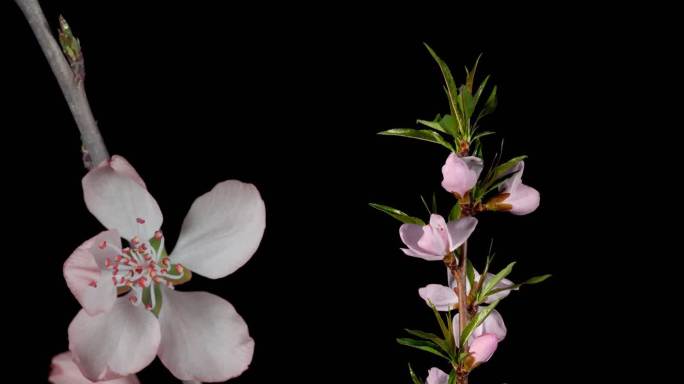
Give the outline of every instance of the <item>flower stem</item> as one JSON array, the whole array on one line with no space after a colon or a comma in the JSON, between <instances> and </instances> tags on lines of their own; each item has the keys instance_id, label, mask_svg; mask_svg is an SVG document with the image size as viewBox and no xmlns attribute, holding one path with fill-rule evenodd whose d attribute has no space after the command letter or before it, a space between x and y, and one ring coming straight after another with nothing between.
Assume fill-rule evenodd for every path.
<instances>
[{"instance_id":1,"label":"flower stem","mask_svg":"<svg viewBox=\"0 0 684 384\"><path fill-rule=\"evenodd\" d=\"M38 0L14 0L24 14L58 82L80 132L84 152L90 160L83 160L87 168L92 168L110 157L90 108L85 91L83 79L78 78L65 58L59 45L50 31L50 27L40 6Z\"/></svg>"},{"instance_id":2,"label":"flower stem","mask_svg":"<svg viewBox=\"0 0 684 384\"><path fill-rule=\"evenodd\" d=\"M459 335L462 335L465 327L467 325L469 314L467 306L466 283L466 270L468 246L466 240L461 248L460 256L457 269L452 269L452 273L457 284L456 288L459 301ZM457 368L457 384L468 384L468 374L462 368L462 362Z\"/></svg>"}]
</instances>

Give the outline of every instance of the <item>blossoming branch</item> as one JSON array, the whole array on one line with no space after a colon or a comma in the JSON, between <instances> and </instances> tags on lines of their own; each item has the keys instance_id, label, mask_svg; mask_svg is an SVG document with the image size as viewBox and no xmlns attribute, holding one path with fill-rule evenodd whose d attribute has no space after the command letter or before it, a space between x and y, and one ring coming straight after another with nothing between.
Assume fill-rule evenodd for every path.
<instances>
[{"instance_id":1,"label":"blossoming branch","mask_svg":"<svg viewBox=\"0 0 684 384\"><path fill-rule=\"evenodd\" d=\"M484 157L482 139L494 133L480 130L480 125L484 118L494 112L497 106L496 85L488 90L489 75L476 87L475 78L479 57L472 69L466 69L466 78L464 84L457 86L449 67L430 47L425 45L438 65L444 78L450 112L433 120L416 120L423 127L419 129L398 128L380 132L381 135L406 137L438 144L449 151L442 169L441 189L452 195L455 201L447 214L443 216L432 210L426 223L423 219L409 215L393 207L373 203L369 204L403 223L399 229L400 238L406 247L401 249L405 255L429 261L440 261L444 263L448 276L446 284L430 284L418 290L418 294L432 310L439 327L440 334L410 329L405 330L414 338L403 337L396 340L401 344L427 352L444 360L448 373L437 367L429 369L425 384L467 384L470 372L490 359L508 331L500 313L495 309L498 302L523 285L535 284L546 280L550 275L537 276L517 284L507 279L516 262L512 262L497 273L490 273L491 253L478 263L484 266L481 273L475 268L468 251L468 239L479 224L476 216L484 212L507 212L517 215L526 215L536 210L540 201L539 191L522 183L525 155L503 161L499 152L490 159ZM409 372L414 384L424 383L409 365ZM458 311L454 317L451 311Z\"/></svg>"}]
</instances>

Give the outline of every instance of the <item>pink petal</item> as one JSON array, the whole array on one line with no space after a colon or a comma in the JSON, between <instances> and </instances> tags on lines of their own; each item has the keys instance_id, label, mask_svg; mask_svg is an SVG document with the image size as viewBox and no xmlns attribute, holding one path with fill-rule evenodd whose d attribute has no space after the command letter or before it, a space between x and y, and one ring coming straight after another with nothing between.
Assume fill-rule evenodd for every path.
<instances>
[{"instance_id":1,"label":"pink petal","mask_svg":"<svg viewBox=\"0 0 684 384\"><path fill-rule=\"evenodd\" d=\"M65 352L53 357L50 373L48 380L53 384L93 384L93 382L85 378L73 360L71 352ZM103 384L141 384L135 375L127 376L110 380L96 382Z\"/></svg>"},{"instance_id":2,"label":"pink petal","mask_svg":"<svg viewBox=\"0 0 684 384\"><path fill-rule=\"evenodd\" d=\"M117 172L125 175L132 179L137 183L144 188L146 188L145 183L133 167L124 157L117 155L113 155L109 162L109 166Z\"/></svg>"},{"instance_id":3,"label":"pink petal","mask_svg":"<svg viewBox=\"0 0 684 384\"><path fill-rule=\"evenodd\" d=\"M540 203L540 195L537 190L521 183L516 189L512 191L510 196L503 202L512 205L511 213L517 215L526 215L536 210Z\"/></svg>"},{"instance_id":4,"label":"pink petal","mask_svg":"<svg viewBox=\"0 0 684 384\"><path fill-rule=\"evenodd\" d=\"M458 297L454 290L445 286L437 284L431 284L419 289L419 296L425 300L428 305L434 304L438 311L447 311L455 308L458 303Z\"/></svg>"},{"instance_id":5,"label":"pink petal","mask_svg":"<svg viewBox=\"0 0 684 384\"><path fill-rule=\"evenodd\" d=\"M503 192L508 192L515 189L521 184L521 180L524 169L524 161L521 161L508 171L511 176L499 186L499 190Z\"/></svg>"},{"instance_id":6,"label":"pink petal","mask_svg":"<svg viewBox=\"0 0 684 384\"><path fill-rule=\"evenodd\" d=\"M171 256L174 263L181 263L200 275L214 279L226 276L244 265L252 256L260 244L265 227L265 207L257 188L253 185L234 180L229 180L218 184L210 191L196 199L185 218L177 244Z\"/></svg>"},{"instance_id":7,"label":"pink petal","mask_svg":"<svg viewBox=\"0 0 684 384\"><path fill-rule=\"evenodd\" d=\"M159 356L162 362L177 379L184 380L196 380L202 382L221 382L237 376L247 369L252 359L254 342L249 335L247 325L230 303L217 296L204 292L182 292L164 288L162 292L164 297L159 317L162 334L162 340L159 350Z\"/></svg>"},{"instance_id":8,"label":"pink petal","mask_svg":"<svg viewBox=\"0 0 684 384\"><path fill-rule=\"evenodd\" d=\"M449 237L447 229L447 225L443 217L437 214L431 214L429 226L425 226L423 236L418 242L418 243L422 248L432 250L432 253L437 254L446 255L449 251Z\"/></svg>"},{"instance_id":9,"label":"pink petal","mask_svg":"<svg viewBox=\"0 0 684 384\"><path fill-rule=\"evenodd\" d=\"M468 341L468 344L472 343L473 339L483 334L488 333L496 335L499 341L503 340L506 336L507 330L500 313L494 309L487 317L472 333ZM454 333L454 338L458 344L460 337L460 329L459 331L460 316L455 313L452 322Z\"/></svg>"},{"instance_id":10,"label":"pink petal","mask_svg":"<svg viewBox=\"0 0 684 384\"><path fill-rule=\"evenodd\" d=\"M160 341L160 333L159 322L155 316L141 305L136 306L129 302L128 295L117 299L112 309L108 312L94 316L89 316L84 310L80 311L68 327L69 347L74 356L74 360L85 376L91 380L103 380L118 376L126 376L140 371L153 361L157 352Z\"/></svg>"},{"instance_id":11,"label":"pink petal","mask_svg":"<svg viewBox=\"0 0 684 384\"><path fill-rule=\"evenodd\" d=\"M103 270L97 263L92 253L93 248L97 248L97 244L105 238L112 242L120 247L120 239L117 237L111 238L111 231L105 231L80 245L65 262L63 268L63 273L68 287L83 309L90 315L94 315L109 311L112 307L116 299L116 290L111 279L111 273Z\"/></svg>"},{"instance_id":12,"label":"pink petal","mask_svg":"<svg viewBox=\"0 0 684 384\"><path fill-rule=\"evenodd\" d=\"M533 188L526 185L522 184L522 176L524 169L524 161L521 161L509 172L514 174L506 180L499 188L502 192L511 194L511 195L502 202L513 206L510 212L516 215L524 215L533 212L539 206L540 200L539 192Z\"/></svg>"},{"instance_id":13,"label":"pink petal","mask_svg":"<svg viewBox=\"0 0 684 384\"><path fill-rule=\"evenodd\" d=\"M442 260L444 256L443 254L435 254L423 248L419 245L419 241L424 233L424 226L413 224L403 224L400 228L400 237L405 245L409 248L401 250L407 255L420 258L431 261Z\"/></svg>"},{"instance_id":14,"label":"pink petal","mask_svg":"<svg viewBox=\"0 0 684 384\"><path fill-rule=\"evenodd\" d=\"M497 300L503 299L509 295L511 290L505 290L498 292L488 296L485 300L485 303L491 303ZM495 285L494 289L502 288L514 285L514 283L510 280L505 278ZM487 273L487 275L485 279L485 283L495 276L491 273ZM516 287L515 290L519 290Z\"/></svg>"},{"instance_id":15,"label":"pink petal","mask_svg":"<svg viewBox=\"0 0 684 384\"><path fill-rule=\"evenodd\" d=\"M432 367L428 372L428 376L426 380L425 384L447 384L448 382L448 374L447 374L438 368Z\"/></svg>"},{"instance_id":16,"label":"pink petal","mask_svg":"<svg viewBox=\"0 0 684 384\"><path fill-rule=\"evenodd\" d=\"M462 158L463 160L471 171L475 173L475 179L477 180L482 171L484 166L483 164L483 160L482 159L475 156L467 156Z\"/></svg>"},{"instance_id":17,"label":"pink petal","mask_svg":"<svg viewBox=\"0 0 684 384\"><path fill-rule=\"evenodd\" d=\"M482 169L482 160L475 157L470 157L462 158L452 152L448 157L442 169L443 179L441 184L443 188L449 192L456 193L461 197L474 187Z\"/></svg>"},{"instance_id":18,"label":"pink petal","mask_svg":"<svg viewBox=\"0 0 684 384\"><path fill-rule=\"evenodd\" d=\"M504 322L502 317L497 310L493 310L489 315L477 329L477 336L487 333L490 334L494 334L497 338L499 342L504 339L507 333L507 329ZM476 332L472 333L475 335Z\"/></svg>"},{"instance_id":19,"label":"pink petal","mask_svg":"<svg viewBox=\"0 0 684 384\"><path fill-rule=\"evenodd\" d=\"M447 224L447 228L449 237L449 251L453 251L459 247L467 240L474 230L478 222L477 219L471 216L467 216L455 221L451 221Z\"/></svg>"},{"instance_id":20,"label":"pink petal","mask_svg":"<svg viewBox=\"0 0 684 384\"><path fill-rule=\"evenodd\" d=\"M473 339L469 347L469 351L474 359L475 364L483 363L489 360L497 348L498 342L497 336L489 333L485 333Z\"/></svg>"},{"instance_id":21,"label":"pink petal","mask_svg":"<svg viewBox=\"0 0 684 384\"><path fill-rule=\"evenodd\" d=\"M82 180L85 202L90 212L108 229L116 229L122 237L129 240L138 235L143 240L149 240L161 226L163 218L157 203L145 188L129 176L130 172L120 172L107 162L87 173ZM121 168L121 163L116 161L117 167ZM140 223L138 219L143 219Z\"/></svg>"}]
</instances>

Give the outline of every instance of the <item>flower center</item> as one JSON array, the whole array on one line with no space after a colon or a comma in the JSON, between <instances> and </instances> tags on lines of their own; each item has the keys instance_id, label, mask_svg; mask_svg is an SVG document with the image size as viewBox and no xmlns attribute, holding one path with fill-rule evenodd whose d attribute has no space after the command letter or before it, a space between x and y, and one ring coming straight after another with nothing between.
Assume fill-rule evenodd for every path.
<instances>
[{"instance_id":1,"label":"flower center","mask_svg":"<svg viewBox=\"0 0 684 384\"><path fill-rule=\"evenodd\" d=\"M136 236L129 241L130 246L120 249L104 241L97 245L101 249L108 248L115 251L116 255L105 259L105 269L112 272L112 280L119 294L132 291L129 297L130 302L135 305L144 304L145 308L158 315L161 305L161 289L160 285L164 285L171 289L176 285L186 282L190 277L190 271L185 269L181 264L172 264L164 248L164 238L161 231L156 231L153 238L145 241ZM144 224L144 219L139 218L135 220L140 224Z\"/></svg>"}]
</instances>

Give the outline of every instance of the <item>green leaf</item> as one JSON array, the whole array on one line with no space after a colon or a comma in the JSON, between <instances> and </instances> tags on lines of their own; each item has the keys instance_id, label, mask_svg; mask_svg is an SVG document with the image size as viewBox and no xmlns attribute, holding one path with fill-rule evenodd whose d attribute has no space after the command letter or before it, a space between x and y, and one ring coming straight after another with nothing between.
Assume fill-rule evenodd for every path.
<instances>
[{"instance_id":1,"label":"green leaf","mask_svg":"<svg viewBox=\"0 0 684 384\"><path fill-rule=\"evenodd\" d=\"M461 101L460 103L465 119L467 125L473 113L474 109L473 97L469 91L464 87L466 86L461 86L460 93L460 97Z\"/></svg>"},{"instance_id":2,"label":"green leaf","mask_svg":"<svg viewBox=\"0 0 684 384\"><path fill-rule=\"evenodd\" d=\"M431 341L437 345L443 352L451 356L450 348L447 342L442 338L432 333L421 331L419 330L405 329L405 331L414 336L427 340Z\"/></svg>"},{"instance_id":3,"label":"green leaf","mask_svg":"<svg viewBox=\"0 0 684 384\"><path fill-rule=\"evenodd\" d=\"M457 112L458 90L452 74L448 66L434 51L428 44L424 43L429 52L440 68L445 81L450 107L451 113L457 120L460 134L464 133L464 124Z\"/></svg>"},{"instance_id":4,"label":"green leaf","mask_svg":"<svg viewBox=\"0 0 684 384\"><path fill-rule=\"evenodd\" d=\"M434 343L430 341L423 340L419 340L408 338L396 338L397 342L402 345L408 346L414 348L431 353L450 361L450 358L443 353L439 351L439 347Z\"/></svg>"},{"instance_id":5,"label":"green leaf","mask_svg":"<svg viewBox=\"0 0 684 384\"><path fill-rule=\"evenodd\" d=\"M434 121L420 120L420 119L416 121L416 122L425 126L444 133L451 134L451 133L444 128L440 123L439 121Z\"/></svg>"},{"instance_id":6,"label":"green leaf","mask_svg":"<svg viewBox=\"0 0 684 384\"><path fill-rule=\"evenodd\" d=\"M455 151L452 145L448 142L438 133L434 131L430 130L420 130L405 128L396 128L377 133L381 135L396 136L405 137L436 143L441 145L453 152Z\"/></svg>"},{"instance_id":7,"label":"green leaf","mask_svg":"<svg viewBox=\"0 0 684 384\"><path fill-rule=\"evenodd\" d=\"M429 216L431 215L433 211L431 211L429 206L428 205L426 201L422 195L420 195L421 202L422 202Z\"/></svg>"},{"instance_id":8,"label":"green leaf","mask_svg":"<svg viewBox=\"0 0 684 384\"><path fill-rule=\"evenodd\" d=\"M448 384L455 384L456 382L456 378L457 378L456 374L456 370L452 368L452 369L448 377Z\"/></svg>"},{"instance_id":9,"label":"green leaf","mask_svg":"<svg viewBox=\"0 0 684 384\"><path fill-rule=\"evenodd\" d=\"M480 309L480 310L470 321L465 327L460 335L459 346L462 351L464 346L466 341L470 336L477 326L479 326L494 309L500 300L497 300L488 306Z\"/></svg>"},{"instance_id":10,"label":"green leaf","mask_svg":"<svg viewBox=\"0 0 684 384\"><path fill-rule=\"evenodd\" d=\"M484 286L480 294L480 299L487 297L494 288L500 281L511 273L514 266L516 263L515 261L510 263L503 269L495 275L492 278L485 282Z\"/></svg>"},{"instance_id":11,"label":"green leaf","mask_svg":"<svg viewBox=\"0 0 684 384\"><path fill-rule=\"evenodd\" d=\"M474 278L475 280L474 268L472 263L470 259L467 259L466 268L466 275L470 285L470 287L474 287L475 283Z\"/></svg>"},{"instance_id":12,"label":"green leaf","mask_svg":"<svg viewBox=\"0 0 684 384\"><path fill-rule=\"evenodd\" d=\"M523 284L530 285L540 283L546 280L552 276L551 274L547 274L543 275L537 276L531 278L521 284Z\"/></svg>"},{"instance_id":13,"label":"green leaf","mask_svg":"<svg viewBox=\"0 0 684 384\"><path fill-rule=\"evenodd\" d=\"M487 115L493 113L497 106L497 86L494 86L484 106L483 110L486 114Z\"/></svg>"},{"instance_id":14,"label":"green leaf","mask_svg":"<svg viewBox=\"0 0 684 384\"><path fill-rule=\"evenodd\" d=\"M439 312L434 304L430 302L430 307L431 307L436 318L439 326L444 336L445 340L449 338L453 334L448 326L446 326Z\"/></svg>"},{"instance_id":15,"label":"green leaf","mask_svg":"<svg viewBox=\"0 0 684 384\"><path fill-rule=\"evenodd\" d=\"M511 169L515 167L519 162L527 158L527 155L517 156L497 166L494 171L495 178L503 176Z\"/></svg>"},{"instance_id":16,"label":"green leaf","mask_svg":"<svg viewBox=\"0 0 684 384\"><path fill-rule=\"evenodd\" d=\"M485 267L483 271L482 276L486 276L488 272L490 264L494 257L494 254L492 254L491 250L493 242L493 239L491 243L490 241L490 250L489 250L485 265Z\"/></svg>"},{"instance_id":17,"label":"green leaf","mask_svg":"<svg viewBox=\"0 0 684 384\"><path fill-rule=\"evenodd\" d=\"M417 376L413 370L410 363L408 365L410 375L414 384L424 384Z\"/></svg>"},{"instance_id":18,"label":"green leaf","mask_svg":"<svg viewBox=\"0 0 684 384\"><path fill-rule=\"evenodd\" d=\"M459 219L460 217L461 211L461 207L459 203L457 202L452 208L449 215L449 221L453 221Z\"/></svg>"},{"instance_id":19,"label":"green leaf","mask_svg":"<svg viewBox=\"0 0 684 384\"><path fill-rule=\"evenodd\" d=\"M483 137L495 134L495 132L489 131L483 131L485 132L481 132L476 135L471 139L472 141L479 140Z\"/></svg>"},{"instance_id":20,"label":"green leaf","mask_svg":"<svg viewBox=\"0 0 684 384\"><path fill-rule=\"evenodd\" d=\"M521 156L518 156L498 165L492 170L488 176L483 188L485 194L491 191L496 188L506 180L509 175L509 171L514 167L521 161L527 158L526 154Z\"/></svg>"},{"instance_id":21,"label":"green leaf","mask_svg":"<svg viewBox=\"0 0 684 384\"><path fill-rule=\"evenodd\" d=\"M482 55L482 53L479 54L473 66L473 68L470 72L466 67L466 88L471 94L472 92L474 81L474 79L479 62Z\"/></svg>"},{"instance_id":22,"label":"green leaf","mask_svg":"<svg viewBox=\"0 0 684 384\"><path fill-rule=\"evenodd\" d=\"M447 334L449 335L446 339L447 342L449 346L449 351L451 351L453 356L456 352L456 346L455 341L453 335L454 335L453 324L452 311L449 309L447 312Z\"/></svg>"},{"instance_id":23,"label":"green leaf","mask_svg":"<svg viewBox=\"0 0 684 384\"><path fill-rule=\"evenodd\" d=\"M473 101L475 105L477 105L482 94L490 77L488 74L479 86L477 91L476 92L473 97L474 101Z\"/></svg>"},{"instance_id":24,"label":"green leaf","mask_svg":"<svg viewBox=\"0 0 684 384\"><path fill-rule=\"evenodd\" d=\"M529 279L524 282L511 285L494 289L490 292L488 296L502 291L509 290L517 289L524 285L529 285L541 283L552 276L551 274L546 274L544 275L536 276Z\"/></svg>"},{"instance_id":25,"label":"green leaf","mask_svg":"<svg viewBox=\"0 0 684 384\"><path fill-rule=\"evenodd\" d=\"M411 224L426 225L421 219L407 215L407 214L397 209L387 206L379 204L373 203L369 203L370 206L380 211L385 213L398 220L404 223Z\"/></svg>"},{"instance_id":26,"label":"green leaf","mask_svg":"<svg viewBox=\"0 0 684 384\"><path fill-rule=\"evenodd\" d=\"M456 119L451 115L450 114L446 114L440 119L439 123L443 129L447 131L450 134L455 137L458 135L458 123Z\"/></svg>"}]
</instances>

